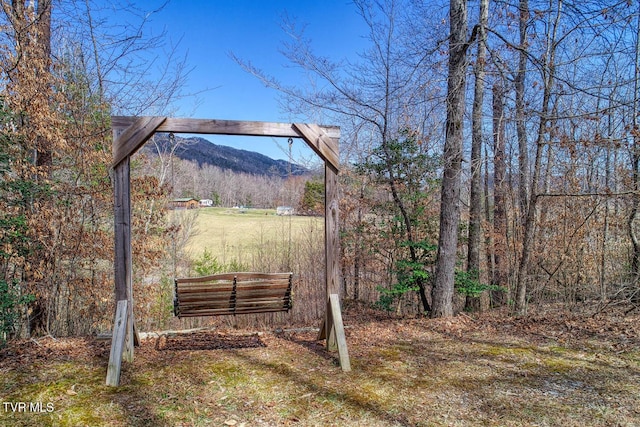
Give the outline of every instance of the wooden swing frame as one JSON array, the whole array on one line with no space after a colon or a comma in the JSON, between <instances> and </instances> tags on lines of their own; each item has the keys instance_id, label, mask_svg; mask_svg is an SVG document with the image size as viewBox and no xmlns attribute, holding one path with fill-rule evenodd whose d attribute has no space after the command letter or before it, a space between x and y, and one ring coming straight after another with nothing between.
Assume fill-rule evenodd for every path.
<instances>
[{"instance_id":1,"label":"wooden swing frame","mask_svg":"<svg viewBox=\"0 0 640 427\"><path fill-rule=\"evenodd\" d=\"M139 343L133 312L133 296L131 227L130 159L155 132L301 138L325 163L325 273L326 307L325 316L318 339L326 339L326 346L329 351L338 351L340 364L343 371L350 371L350 363L340 309L339 296L340 271L339 264L338 194L337 177L339 170L339 127L296 123L292 124L267 122L174 118L152 116L148 117L112 116L113 144L113 161L112 166L114 189L114 240L115 248L114 271L116 309L110 355L106 381L107 385L115 386L119 385L122 360L133 362L134 346Z\"/></svg>"}]
</instances>

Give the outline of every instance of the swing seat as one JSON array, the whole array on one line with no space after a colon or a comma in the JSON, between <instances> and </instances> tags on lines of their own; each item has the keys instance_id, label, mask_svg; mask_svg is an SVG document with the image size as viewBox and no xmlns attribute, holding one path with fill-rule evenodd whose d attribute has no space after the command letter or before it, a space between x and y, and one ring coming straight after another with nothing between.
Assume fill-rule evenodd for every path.
<instances>
[{"instance_id":1,"label":"swing seat","mask_svg":"<svg viewBox=\"0 0 640 427\"><path fill-rule=\"evenodd\" d=\"M293 273L261 273L237 272L235 273L225 273L201 277L175 279L174 315L180 318L185 317L228 315L274 312L288 312L292 306L292 294L291 290Z\"/></svg>"}]
</instances>

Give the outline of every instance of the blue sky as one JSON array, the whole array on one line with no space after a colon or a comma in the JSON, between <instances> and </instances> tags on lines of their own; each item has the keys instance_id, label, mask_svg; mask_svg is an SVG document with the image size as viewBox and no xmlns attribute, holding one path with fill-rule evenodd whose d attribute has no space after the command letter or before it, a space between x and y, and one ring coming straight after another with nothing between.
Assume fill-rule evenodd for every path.
<instances>
[{"instance_id":1,"label":"blue sky","mask_svg":"<svg viewBox=\"0 0 640 427\"><path fill-rule=\"evenodd\" d=\"M285 114L279 106L278 93L265 87L258 79L242 70L230 56L230 51L288 85L303 85L305 81L299 70L286 66L286 60L280 52L287 37L281 26L285 15L305 28L305 36L311 39L314 52L337 60L352 57L363 49L366 29L351 0L325 0L321 1L301 0L239 0L191 1L173 0L161 11L151 17L151 31L158 32L165 28L168 39L178 44L178 51L187 54L187 67L192 69L184 92L200 94L178 101L176 116L200 118L289 122L296 119ZM286 146L286 141L275 142L269 138L251 138L207 136L212 142L260 152L274 158L287 158L281 147ZM294 159L311 155L300 141L294 144ZM143 10L147 2L136 2ZM149 2L149 8L158 4Z\"/></svg>"}]
</instances>

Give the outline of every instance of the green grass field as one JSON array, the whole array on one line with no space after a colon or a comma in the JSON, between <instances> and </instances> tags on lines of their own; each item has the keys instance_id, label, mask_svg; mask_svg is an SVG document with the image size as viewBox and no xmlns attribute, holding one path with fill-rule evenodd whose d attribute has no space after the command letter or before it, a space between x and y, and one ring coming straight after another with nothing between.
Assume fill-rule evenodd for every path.
<instances>
[{"instance_id":1,"label":"green grass field","mask_svg":"<svg viewBox=\"0 0 640 427\"><path fill-rule=\"evenodd\" d=\"M323 218L312 217L284 216L277 216L275 210L259 209L205 208L198 210L194 231L188 241L186 250L192 259L198 258L206 249L223 264L233 261L245 262L265 252L279 251L289 247L290 235L292 248L306 241L322 238L323 228Z\"/></svg>"}]
</instances>

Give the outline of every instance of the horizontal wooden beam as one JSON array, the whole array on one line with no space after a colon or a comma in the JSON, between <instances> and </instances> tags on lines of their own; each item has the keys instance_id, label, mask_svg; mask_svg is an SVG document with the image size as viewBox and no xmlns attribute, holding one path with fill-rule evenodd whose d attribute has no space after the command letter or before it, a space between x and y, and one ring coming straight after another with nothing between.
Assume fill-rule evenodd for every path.
<instances>
[{"instance_id":1,"label":"horizontal wooden beam","mask_svg":"<svg viewBox=\"0 0 640 427\"><path fill-rule=\"evenodd\" d=\"M155 130L158 132L166 132L196 134L209 134L251 136L288 137L300 138L302 135L294 129L293 125L289 123L261 122L255 121L241 121L209 119L175 118L168 118ZM136 117L128 116L112 116L112 127L115 129L120 128L124 129L131 125L136 119ZM331 138L340 138L340 128L335 126L317 126L321 129Z\"/></svg>"},{"instance_id":2,"label":"horizontal wooden beam","mask_svg":"<svg viewBox=\"0 0 640 427\"><path fill-rule=\"evenodd\" d=\"M135 153L149 138L165 120L165 117L140 117L133 119L129 125L124 128L124 131L114 139L113 146L113 166L114 168L127 157Z\"/></svg>"}]
</instances>

